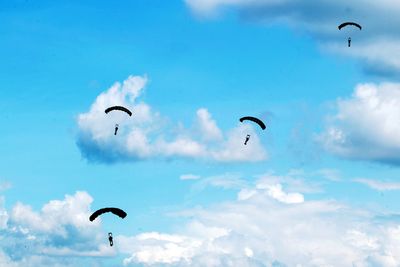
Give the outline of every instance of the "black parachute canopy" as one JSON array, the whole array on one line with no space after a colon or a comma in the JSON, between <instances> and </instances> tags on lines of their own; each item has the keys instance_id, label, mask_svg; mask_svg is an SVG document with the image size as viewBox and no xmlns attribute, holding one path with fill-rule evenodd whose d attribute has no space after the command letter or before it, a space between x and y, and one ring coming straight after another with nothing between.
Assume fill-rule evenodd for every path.
<instances>
[{"instance_id":1,"label":"black parachute canopy","mask_svg":"<svg viewBox=\"0 0 400 267\"><path fill-rule=\"evenodd\" d=\"M89 217L90 222L91 221L95 220L98 216L104 213L106 213L110 212L122 218L125 218L127 215L127 213L119 208L107 207L108 208L103 208L96 211Z\"/></svg>"},{"instance_id":2,"label":"black parachute canopy","mask_svg":"<svg viewBox=\"0 0 400 267\"><path fill-rule=\"evenodd\" d=\"M340 30L344 27L351 25L357 27L358 27L361 31L362 27L360 24L353 22L345 22L341 24L338 26L339 31Z\"/></svg>"},{"instance_id":3,"label":"black parachute canopy","mask_svg":"<svg viewBox=\"0 0 400 267\"><path fill-rule=\"evenodd\" d=\"M240 118L240 122L242 122L246 120L248 120L252 121L256 123L264 130L266 129L266 127L264 123L259 119L254 117L249 116L245 116L245 117Z\"/></svg>"},{"instance_id":4,"label":"black parachute canopy","mask_svg":"<svg viewBox=\"0 0 400 267\"><path fill-rule=\"evenodd\" d=\"M130 117L132 114L132 112L128 109L122 106L114 106L107 108L105 111L105 112L107 115L110 111L117 110L126 112Z\"/></svg>"}]
</instances>

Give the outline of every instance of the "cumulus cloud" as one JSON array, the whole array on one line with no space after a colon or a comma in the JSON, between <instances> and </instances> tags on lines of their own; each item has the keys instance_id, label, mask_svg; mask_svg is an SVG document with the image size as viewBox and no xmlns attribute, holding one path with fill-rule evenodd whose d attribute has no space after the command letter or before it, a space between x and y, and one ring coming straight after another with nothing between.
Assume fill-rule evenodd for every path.
<instances>
[{"instance_id":1,"label":"cumulus cloud","mask_svg":"<svg viewBox=\"0 0 400 267\"><path fill-rule=\"evenodd\" d=\"M156 264L164 264L169 265L178 263L182 263L188 266L192 264L192 259L195 255L197 250L202 248L205 244L195 236L191 237L183 235L172 235L155 232L141 234L133 238L122 238L121 241L123 243L122 250L127 253L131 251L132 246L136 248L134 253L123 261L124 265L129 265L139 263L151 265ZM217 227L205 227L201 223L194 222L188 227L196 231L197 235L201 234L204 237L213 240L227 235L228 233L226 229Z\"/></svg>"},{"instance_id":2,"label":"cumulus cloud","mask_svg":"<svg viewBox=\"0 0 400 267\"><path fill-rule=\"evenodd\" d=\"M400 84L394 83L384 83L380 84L361 84L356 87L355 91L351 97L347 99L339 99L336 104L337 112L333 117L329 118L325 131L321 134L317 138L326 150L332 153L343 157L350 158L377 161L394 164L398 164L400 160Z\"/></svg>"},{"instance_id":3,"label":"cumulus cloud","mask_svg":"<svg viewBox=\"0 0 400 267\"><path fill-rule=\"evenodd\" d=\"M215 120L212 119L211 115L208 111L207 109L202 108L198 110L197 111L197 126L201 135L201 137L205 139L205 140L220 141L224 138L221 131L218 127Z\"/></svg>"},{"instance_id":4,"label":"cumulus cloud","mask_svg":"<svg viewBox=\"0 0 400 267\"><path fill-rule=\"evenodd\" d=\"M41 212L34 212L30 206L21 203L17 203L12 209L11 218L14 222L33 231L51 234L55 234L66 237L68 232L66 228L69 225L81 230L86 231L92 228L93 224L88 219L91 213L89 207L93 200L86 192L78 192L74 196L66 195L64 200L53 200L43 206Z\"/></svg>"},{"instance_id":5,"label":"cumulus cloud","mask_svg":"<svg viewBox=\"0 0 400 267\"><path fill-rule=\"evenodd\" d=\"M279 176L270 174L262 175L253 183L237 178L233 187L239 191L236 200L226 201L205 207L190 208L170 215L180 217L180 222L171 233L153 231L140 233L134 236L117 236L118 246L110 248L101 232L100 223L87 221L91 211L92 196L85 192L77 192L73 195L66 195L64 199L49 201L38 211L25 204L19 203L14 206L5 224L6 228L0 231L2 246L0 250L0 265L5 267L40 266L111 266L104 263L104 256L120 255L116 259L125 266L221 266L246 266L250 267L275 266L397 266L400 259L400 223L395 216L380 214L367 210L356 209L333 200L306 200L303 193L308 191L305 185L295 182L296 177L305 175L301 170L293 170L286 176ZM227 181L227 175L218 177L214 181ZM224 187L225 183L217 182L211 186ZM289 188L301 188L297 193Z\"/></svg>"},{"instance_id":6,"label":"cumulus cloud","mask_svg":"<svg viewBox=\"0 0 400 267\"><path fill-rule=\"evenodd\" d=\"M89 194L83 191L79 191L72 195L66 195L63 200L51 200L42 207L40 211L36 211L30 206L19 202L13 206L11 212L7 212L3 207L0 211L1 228L0 235L2 243L0 250L0 265L5 267L14 266L82 266L82 264L88 266L94 266L95 257L105 257L114 255L115 251L109 247L106 237L106 233L102 233L99 221L91 222L88 219L91 213L90 206L93 200ZM76 257L85 257L79 261Z\"/></svg>"},{"instance_id":7,"label":"cumulus cloud","mask_svg":"<svg viewBox=\"0 0 400 267\"><path fill-rule=\"evenodd\" d=\"M151 266L277 266L397 266L400 259L400 223L393 219L376 220L377 215L367 210L361 210L350 207L333 200L296 201L292 204L271 192L265 181L259 181L252 187L247 187L240 191L236 201L226 202L209 207L186 210L179 214L190 220L173 233L148 232L132 237L123 237L123 252L132 254L123 261L126 266L133 266L140 264ZM251 196L243 197L245 191L252 192Z\"/></svg>"},{"instance_id":8,"label":"cumulus cloud","mask_svg":"<svg viewBox=\"0 0 400 267\"><path fill-rule=\"evenodd\" d=\"M296 193L287 193L283 191L282 186L283 185L277 184L275 185L264 185L257 188L260 189L264 189L266 190L268 195L273 198L281 202L289 204L297 203L301 203L304 202L304 197L302 194Z\"/></svg>"},{"instance_id":9,"label":"cumulus cloud","mask_svg":"<svg viewBox=\"0 0 400 267\"><path fill-rule=\"evenodd\" d=\"M365 63L365 68L370 72L378 74L387 74L400 73L400 62L399 58L400 50L400 32L396 29L400 22L399 16L400 6L397 0L375 1L371 0L361 1L338 1L318 0L304 1L288 0L284 1L272 0L185 0L186 4L197 14L201 16L215 16L227 8L232 8L238 11L242 19L257 21L266 24L280 23L296 29L308 32L314 36L324 47L331 51L360 59ZM337 27L340 23L350 20L362 23L363 28L361 32L349 29L338 31ZM349 34L353 36L353 49L348 49L346 42Z\"/></svg>"},{"instance_id":10,"label":"cumulus cloud","mask_svg":"<svg viewBox=\"0 0 400 267\"><path fill-rule=\"evenodd\" d=\"M79 131L77 142L83 156L90 161L104 162L129 161L143 160L155 158L170 159L176 158L197 159L204 159L223 162L243 162L260 161L266 159L267 154L252 126L239 124L234 128L224 133L217 125L210 112L204 108L199 108L196 113L193 125L187 129L180 123L172 124L147 104L138 99L144 89L147 82L147 77L131 76L121 84L116 82L111 88L97 96L89 111L78 116L78 123ZM132 118L121 112L113 112L105 116L104 110L111 105L123 105L133 112ZM251 134L251 140L247 146L243 146L244 138L247 134ZM117 121L119 125L118 135L114 137L114 126Z\"/></svg>"}]
</instances>

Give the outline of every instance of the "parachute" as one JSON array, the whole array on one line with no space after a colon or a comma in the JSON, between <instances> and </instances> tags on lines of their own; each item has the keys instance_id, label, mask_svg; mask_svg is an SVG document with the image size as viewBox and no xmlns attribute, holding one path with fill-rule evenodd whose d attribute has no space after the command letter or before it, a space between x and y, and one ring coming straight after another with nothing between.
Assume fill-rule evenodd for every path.
<instances>
[{"instance_id":1,"label":"parachute","mask_svg":"<svg viewBox=\"0 0 400 267\"><path fill-rule=\"evenodd\" d=\"M107 114L112 111L117 110L125 112L130 116L132 116L132 112L128 109L122 106L114 106L107 108L105 111L106 115Z\"/></svg>"},{"instance_id":2,"label":"parachute","mask_svg":"<svg viewBox=\"0 0 400 267\"><path fill-rule=\"evenodd\" d=\"M108 208L103 208L96 211L92 214L89 218L90 221L94 221L98 216L103 214L106 213L110 212L118 216L123 219L124 218L127 216L127 213L124 211L118 208L114 208L106 207Z\"/></svg>"},{"instance_id":3,"label":"parachute","mask_svg":"<svg viewBox=\"0 0 400 267\"><path fill-rule=\"evenodd\" d=\"M132 112L128 109L122 106L114 106L107 108L105 111L106 115L107 114L112 111L116 110L125 112L126 113L130 116L132 116ZM120 125L116 124L115 127L114 135L117 135L118 130L119 126Z\"/></svg>"},{"instance_id":4,"label":"parachute","mask_svg":"<svg viewBox=\"0 0 400 267\"><path fill-rule=\"evenodd\" d=\"M240 122L242 122L246 120L252 121L256 123L264 130L266 129L266 125L259 119L254 117L249 116L245 116L245 117L240 118Z\"/></svg>"},{"instance_id":5,"label":"parachute","mask_svg":"<svg viewBox=\"0 0 400 267\"><path fill-rule=\"evenodd\" d=\"M261 129L265 130L266 128L265 124L260 119L253 117L249 116L245 116L245 117L240 118L240 122L242 122L242 123L247 120L254 122L259 125ZM244 144L244 145L248 145L247 144L250 139L250 135L248 134L246 137Z\"/></svg>"},{"instance_id":6,"label":"parachute","mask_svg":"<svg viewBox=\"0 0 400 267\"><path fill-rule=\"evenodd\" d=\"M353 22L345 22L341 24L338 27L339 31L340 30L343 28L352 25L350 26L354 26L360 29L359 30L363 29L362 28L362 26L357 23ZM351 47L351 41L352 41L351 37L348 37L348 47Z\"/></svg>"},{"instance_id":7,"label":"parachute","mask_svg":"<svg viewBox=\"0 0 400 267\"><path fill-rule=\"evenodd\" d=\"M357 27L361 30L362 30L362 26L360 24L353 22L345 22L341 24L338 26L339 31L340 30L344 27L351 25Z\"/></svg>"}]
</instances>

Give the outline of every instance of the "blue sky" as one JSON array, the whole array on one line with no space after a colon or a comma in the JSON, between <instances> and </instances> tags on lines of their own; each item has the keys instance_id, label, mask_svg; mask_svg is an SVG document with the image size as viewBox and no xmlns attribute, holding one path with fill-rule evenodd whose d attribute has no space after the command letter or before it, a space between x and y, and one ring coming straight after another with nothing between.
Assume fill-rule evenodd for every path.
<instances>
[{"instance_id":1,"label":"blue sky","mask_svg":"<svg viewBox=\"0 0 400 267\"><path fill-rule=\"evenodd\" d=\"M389 0L373 7L386 19L378 21L369 9L344 2L311 1L307 4L258 0L250 3L242 0L131 1L123 0L113 4L96 1L12 1L0 4L0 75L1 81L0 186L3 203L0 214L0 236L7 241L1 246L0 261L5 266L230 266L317 266L337 264L344 266L394 266L400 259L400 239L393 234L399 231L399 158L400 64L396 58L399 53L400 32L392 26L399 19L391 12L400 8L396 2ZM353 40L352 48L347 48L347 36L336 28L343 18L359 18L365 27ZM93 211L106 206L116 206L124 209L129 215L123 220L107 214L99 222L91 223L86 219ZM106 105L123 104L133 109L133 118L107 117L103 111ZM246 115L258 116L267 123L267 130L263 131L251 124L240 124L239 118ZM327 228L313 232L303 228L306 222ZM114 232L116 247L108 248L107 231ZM114 119L122 121L119 135L113 136ZM329 241L330 246L319 250L312 249L313 245ZM249 146L242 146L246 133L252 133ZM290 248L290 242L299 242L300 248ZM343 262L331 261L339 256Z\"/></svg>"}]
</instances>

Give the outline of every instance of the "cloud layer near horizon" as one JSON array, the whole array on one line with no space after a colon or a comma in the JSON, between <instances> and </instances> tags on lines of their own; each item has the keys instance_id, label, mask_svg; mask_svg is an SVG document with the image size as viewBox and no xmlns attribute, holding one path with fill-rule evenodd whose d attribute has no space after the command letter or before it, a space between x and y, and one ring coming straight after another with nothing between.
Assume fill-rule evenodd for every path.
<instances>
[{"instance_id":1,"label":"cloud layer near horizon","mask_svg":"<svg viewBox=\"0 0 400 267\"><path fill-rule=\"evenodd\" d=\"M177 228L178 230L172 233L149 232L130 237L121 237L121 253L132 255L125 258L124 265L165 266L219 266L223 267L230 266L319 266L383 266L396 267L400 259L400 223L395 217L383 216L366 210L356 209L333 200L307 200L301 192L287 192L283 185L289 178L267 175L262 177L253 185L245 185L238 191L237 200L228 201L207 207L199 207L179 212L174 215L188 219L187 223ZM289 183L295 185L299 182L291 179Z\"/></svg>"},{"instance_id":2,"label":"cloud layer near horizon","mask_svg":"<svg viewBox=\"0 0 400 267\"><path fill-rule=\"evenodd\" d=\"M299 174L282 176L270 174L262 175L253 183L228 174L206 178L207 185L237 191L237 198L205 207L198 207L168 212L169 216L179 217L181 222L169 233L153 231L143 232L133 236L125 235L117 235L117 245L110 249L101 226L101 222L89 222L88 218L92 212L90 208L93 199L87 192L79 191L60 200L51 200L38 211L26 204L16 203L9 213L3 206L0 211L2 246L0 250L0 262L4 267L41 266L108 266L103 264L106 258L113 258L125 266L219 266L223 267L234 266L358 266L396 266L400 260L400 221L395 214L379 214L366 209L355 208L332 199L308 200L307 194L314 191L314 186L307 184Z\"/></svg>"}]
</instances>

